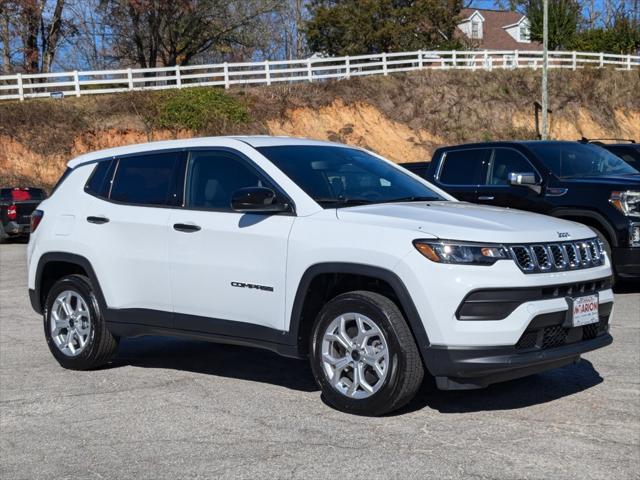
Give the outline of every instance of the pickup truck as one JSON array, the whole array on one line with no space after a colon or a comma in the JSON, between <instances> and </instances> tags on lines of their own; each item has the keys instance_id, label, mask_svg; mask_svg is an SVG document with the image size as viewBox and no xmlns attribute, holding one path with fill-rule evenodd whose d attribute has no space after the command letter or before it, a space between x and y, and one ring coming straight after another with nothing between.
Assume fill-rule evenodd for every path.
<instances>
[{"instance_id":1,"label":"pickup truck","mask_svg":"<svg viewBox=\"0 0 640 480\"><path fill-rule=\"evenodd\" d=\"M4 242L8 238L28 236L31 230L30 222L32 213L41 201L45 199L46 195L43 189L30 187L26 188L12 187L7 188L0 188L0 243Z\"/></svg>"},{"instance_id":2,"label":"pickup truck","mask_svg":"<svg viewBox=\"0 0 640 480\"><path fill-rule=\"evenodd\" d=\"M629 162L607 151L610 145L597 145L581 142L559 141L514 141L509 142L490 142L444 147L436 150L425 174L415 170L417 164L402 165L460 200L469 202L529 211L586 224L597 233L612 261L618 279L640 280L640 171ZM625 146L632 148L634 144Z\"/></svg>"}]
</instances>

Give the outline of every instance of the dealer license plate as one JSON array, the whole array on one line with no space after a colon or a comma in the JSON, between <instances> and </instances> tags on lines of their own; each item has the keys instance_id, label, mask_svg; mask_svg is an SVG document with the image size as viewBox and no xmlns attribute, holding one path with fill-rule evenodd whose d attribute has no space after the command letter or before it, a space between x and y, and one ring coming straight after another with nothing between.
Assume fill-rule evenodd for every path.
<instances>
[{"instance_id":1,"label":"dealer license plate","mask_svg":"<svg viewBox=\"0 0 640 480\"><path fill-rule=\"evenodd\" d=\"M599 298L597 294L592 295L582 296L573 299L572 320L572 325L575 327L596 323L599 321L599 317L598 313L599 307Z\"/></svg>"}]
</instances>

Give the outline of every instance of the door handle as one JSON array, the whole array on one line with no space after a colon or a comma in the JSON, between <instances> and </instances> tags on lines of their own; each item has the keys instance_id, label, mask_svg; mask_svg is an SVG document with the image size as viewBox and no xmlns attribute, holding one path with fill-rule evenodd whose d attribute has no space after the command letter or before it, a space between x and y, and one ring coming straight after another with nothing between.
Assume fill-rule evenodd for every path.
<instances>
[{"instance_id":1,"label":"door handle","mask_svg":"<svg viewBox=\"0 0 640 480\"><path fill-rule=\"evenodd\" d=\"M86 218L87 222L95 224L104 224L109 222L109 218L104 217L100 216L89 216Z\"/></svg>"},{"instance_id":2,"label":"door handle","mask_svg":"<svg viewBox=\"0 0 640 480\"><path fill-rule=\"evenodd\" d=\"M192 233L201 230L201 227L197 225L180 223L177 223L172 226L175 230L187 233Z\"/></svg>"},{"instance_id":3,"label":"door handle","mask_svg":"<svg viewBox=\"0 0 640 480\"><path fill-rule=\"evenodd\" d=\"M479 195L478 200L494 200L494 196L480 196Z\"/></svg>"}]
</instances>

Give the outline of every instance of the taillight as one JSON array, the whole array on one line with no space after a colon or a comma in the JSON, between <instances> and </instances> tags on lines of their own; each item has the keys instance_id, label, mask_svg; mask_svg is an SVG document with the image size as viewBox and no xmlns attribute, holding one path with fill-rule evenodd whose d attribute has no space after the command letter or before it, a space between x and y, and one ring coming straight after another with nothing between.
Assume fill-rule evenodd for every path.
<instances>
[{"instance_id":1,"label":"taillight","mask_svg":"<svg viewBox=\"0 0 640 480\"><path fill-rule=\"evenodd\" d=\"M17 216L17 212L16 207L15 205L9 205L7 210L7 214L8 220L16 220Z\"/></svg>"},{"instance_id":2,"label":"taillight","mask_svg":"<svg viewBox=\"0 0 640 480\"><path fill-rule=\"evenodd\" d=\"M43 211L39 210L34 210L31 216L30 225L32 234L36 229L40 223L43 217L44 213Z\"/></svg>"}]
</instances>

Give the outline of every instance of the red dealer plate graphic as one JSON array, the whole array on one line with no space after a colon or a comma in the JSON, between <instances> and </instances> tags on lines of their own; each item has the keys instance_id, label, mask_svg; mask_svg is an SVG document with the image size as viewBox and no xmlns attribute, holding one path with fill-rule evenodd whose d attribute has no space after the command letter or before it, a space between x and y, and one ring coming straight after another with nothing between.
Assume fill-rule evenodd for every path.
<instances>
[{"instance_id":1,"label":"red dealer plate graphic","mask_svg":"<svg viewBox=\"0 0 640 480\"><path fill-rule=\"evenodd\" d=\"M598 294L585 296L579 297L573 299L572 326L576 327L599 322L598 310L599 304Z\"/></svg>"}]
</instances>

